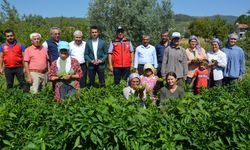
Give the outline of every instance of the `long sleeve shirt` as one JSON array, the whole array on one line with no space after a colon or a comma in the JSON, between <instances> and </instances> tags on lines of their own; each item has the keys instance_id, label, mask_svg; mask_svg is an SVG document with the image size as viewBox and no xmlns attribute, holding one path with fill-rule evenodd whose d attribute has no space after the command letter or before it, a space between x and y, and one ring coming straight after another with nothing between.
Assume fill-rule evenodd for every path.
<instances>
[{"instance_id":1,"label":"long sleeve shirt","mask_svg":"<svg viewBox=\"0 0 250 150\"><path fill-rule=\"evenodd\" d=\"M181 47L177 48L175 48L170 46L165 49L162 63L161 72L162 76L165 77L167 73L171 71L171 72L175 72L177 76L177 78L183 78L187 76L188 68L187 57L185 49Z\"/></svg>"},{"instance_id":2,"label":"long sleeve shirt","mask_svg":"<svg viewBox=\"0 0 250 150\"><path fill-rule=\"evenodd\" d=\"M227 58L225 53L220 50L215 53L213 51L209 51L207 54L207 56L209 63L212 63L212 60L216 60L218 63L216 67L212 69L213 73L213 78L215 81L223 79L223 71L227 64Z\"/></svg>"},{"instance_id":3,"label":"long sleeve shirt","mask_svg":"<svg viewBox=\"0 0 250 150\"><path fill-rule=\"evenodd\" d=\"M142 45L141 45L136 48L134 62L134 68L138 68L138 65L141 64L152 64L156 69L158 66L157 59L155 47L149 44L147 47L146 47Z\"/></svg>"},{"instance_id":4,"label":"long sleeve shirt","mask_svg":"<svg viewBox=\"0 0 250 150\"><path fill-rule=\"evenodd\" d=\"M155 46L157 57L158 64L159 66L157 67L162 67L160 66L162 63L164 53L164 51L169 45L166 46L161 42Z\"/></svg>"},{"instance_id":5,"label":"long sleeve shirt","mask_svg":"<svg viewBox=\"0 0 250 150\"><path fill-rule=\"evenodd\" d=\"M243 49L235 45L235 46L232 47L228 46L222 49L222 51L226 54L227 58L227 65L224 70L224 77L237 78L238 78L245 73L245 55Z\"/></svg>"},{"instance_id":6,"label":"long sleeve shirt","mask_svg":"<svg viewBox=\"0 0 250 150\"><path fill-rule=\"evenodd\" d=\"M199 59L207 59L206 53L204 49L202 48L201 47L200 52L198 52L199 50L195 48L196 49L193 49L187 48L186 51L188 63L188 72L187 77L192 78L196 69L200 66L199 65L198 63L191 63L192 60Z\"/></svg>"}]
</instances>

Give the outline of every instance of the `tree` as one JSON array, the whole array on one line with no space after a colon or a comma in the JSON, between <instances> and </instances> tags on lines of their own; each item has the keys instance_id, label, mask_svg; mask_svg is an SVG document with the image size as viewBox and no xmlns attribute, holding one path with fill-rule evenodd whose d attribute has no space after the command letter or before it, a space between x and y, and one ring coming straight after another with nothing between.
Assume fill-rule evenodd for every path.
<instances>
[{"instance_id":1,"label":"tree","mask_svg":"<svg viewBox=\"0 0 250 150\"><path fill-rule=\"evenodd\" d=\"M230 25L227 24L225 20L221 19L222 18L218 16L214 18L216 19L210 19L207 17L198 19L192 22L191 23L189 26L190 33L204 38L207 39L211 39L209 38L216 37L221 39L221 40L225 39L231 29Z\"/></svg>"},{"instance_id":2,"label":"tree","mask_svg":"<svg viewBox=\"0 0 250 150\"><path fill-rule=\"evenodd\" d=\"M8 28L11 28L16 27L17 23L20 21L19 16L19 15L16 8L13 5L12 8L7 0L3 0L3 4L1 4L1 9L2 7L3 12L1 12L1 21L6 22Z\"/></svg>"},{"instance_id":3,"label":"tree","mask_svg":"<svg viewBox=\"0 0 250 150\"><path fill-rule=\"evenodd\" d=\"M162 0L160 4L159 1L155 0L105 0L107 1L99 0L91 0L89 7L89 19L91 25L98 25L102 30L104 37L108 40L113 39L116 29L119 25L123 26L127 32L128 36L133 42L137 44L137 45L141 43L141 36L144 34L150 34L152 42L158 40L159 34L162 30L165 30L171 26L172 20L172 13L170 0Z\"/></svg>"}]
</instances>

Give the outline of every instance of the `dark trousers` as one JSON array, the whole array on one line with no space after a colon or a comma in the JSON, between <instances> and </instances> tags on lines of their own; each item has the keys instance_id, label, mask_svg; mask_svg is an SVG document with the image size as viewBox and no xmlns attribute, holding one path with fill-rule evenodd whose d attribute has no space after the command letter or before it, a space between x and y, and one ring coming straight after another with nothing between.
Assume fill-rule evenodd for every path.
<instances>
[{"instance_id":1,"label":"dark trousers","mask_svg":"<svg viewBox=\"0 0 250 150\"><path fill-rule=\"evenodd\" d=\"M105 87L105 68L101 68L100 65L95 65L94 67L90 67L88 71L89 71L90 86L94 86L96 73L98 74L99 82L101 87Z\"/></svg>"},{"instance_id":2,"label":"dark trousers","mask_svg":"<svg viewBox=\"0 0 250 150\"><path fill-rule=\"evenodd\" d=\"M15 75L17 79L18 80L20 85L22 89L26 91L28 87L27 86L25 80L23 71L23 67L12 68L8 68L6 66L4 70L7 83L7 87L8 89L13 87L14 79Z\"/></svg>"},{"instance_id":3,"label":"dark trousers","mask_svg":"<svg viewBox=\"0 0 250 150\"><path fill-rule=\"evenodd\" d=\"M214 80L213 76L213 72L211 69L209 81L209 86L210 88L216 86L221 86L222 84L223 79L219 80Z\"/></svg>"},{"instance_id":4,"label":"dark trousers","mask_svg":"<svg viewBox=\"0 0 250 150\"><path fill-rule=\"evenodd\" d=\"M64 100L75 93L76 93L76 89L74 87L67 83L63 83L62 81L60 88L60 96L62 100Z\"/></svg>"},{"instance_id":5,"label":"dark trousers","mask_svg":"<svg viewBox=\"0 0 250 150\"><path fill-rule=\"evenodd\" d=\"M130 67L115 67L114 69L113 67L114 80L115 84L119 84L121 79L125 80L126 81L129 76L130 72Z\"/></svg>"},{"instance_id":6,"label":"dark trousers","mask_svg":"<svg viewBox=\"0 0 250 150\"><path fill-rule=\"evenodd\" d=\"M226 85L230 85L236 81L238 80L238 78L224 77L223 80L223 84Z\"/></svg>"},{"instance_id":7,"label":"dark trousers","mask_svg":"<svg viewBox=\"0 0 250 150\"><path fill-rule=\"evenodd\" d=\"M82 63L84 64L80 64L81 70L82 68L83 75L81 79L80 80L80 88L82 88L86 87L87 75L88 71L87 68L86 63Z\"/></svg>"},{"instance_id":8,"label":"dark trousers","mask_svg":"<svg viewBox=\"0 0 250 150\"><path fill-rule=\"evenodd\" d=\"M144 64L138 64L138 69L137 67L138 71L139 76L140 75L144 74Z\"/></svg>"},{"instance_id":9,"label":"dark trousers","mask_svg":"<svg viewBox=\"0 0 250 150\"><path fill-rule=\"evenodd\" d=\"M157 73L157 75L160 79L162 77L161 72L161 64L158 64Z\"/></svg>"}]
</instances>

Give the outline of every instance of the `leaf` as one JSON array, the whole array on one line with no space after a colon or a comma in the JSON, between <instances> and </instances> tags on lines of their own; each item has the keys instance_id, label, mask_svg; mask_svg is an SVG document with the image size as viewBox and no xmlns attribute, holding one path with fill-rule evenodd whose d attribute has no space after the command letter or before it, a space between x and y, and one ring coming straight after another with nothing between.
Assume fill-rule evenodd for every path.
<instances>
[{"instance_id":1,"label":"leaf","mask_svg":"<svg viewBox=\"0 0 250 150\"><path fill-rule=\"evenodd\" d=\"M11 146L11 145L10 141L6 140L3 140L3 143L7 145Z\"/></svg>"},{"instance_id":2,"label":"leaf","mask_svg":"<svg viewBox=\"0 0 250 150\"><path fill-rule=\"evenodd\" d=\"M177 133L174 137L175 142L176 141L185 140L189 140L191 138L178 134Z\"/></svg>"},{"instance_id":3,"label":"leaf","mask_svg":"<svg viewBox=\"0 0 250 150\"><path fill-rule=\"evenodd\" d=\"M41 150L46 150L46 146L44 142L41 144Z\"/></svg>"},{"instance_id":4,"label":"leaf","mask_svg":"<svg viewBox=\"0 0 250 150\"><path fill-rule=\"evenodd\" d=\"M37 149L37 147L34 143L30 142L27 146L28 149Z\"/></svg>"},{"instance_id":5,"label":"leaf","mask_svg":"<svg viewBox=\"0 0 250 150\"><path fill-rule=\"evenodd\" d=\"M96 115L99 121L102 122L102 117L100 115Z\"/></svg>"},{"instance_id":6,"label":"leaf","mask_svg":"<svg viewBox=\"0 0 250 150\"><path fill-rule=\"evenodd\" d=\"M13 113L9 113L9 116L12 118L17 118L17 116Z\"/></svg>"},{"instance_id":7,"label":"leaf","mask_svg":"<svg viewBox=\"0 0 250 150\"><path fill-rule=\"evenodd\" d=\"M91 141L95 144L97 144L97 136L93 133L91 133L91 137L90 135Z\"/></svg>"},{"instance_id":8,"label":"leaf","mask_svg":"<svg viewBox=\"0 0 250 150\"><path fill-rule=\"evenodd\" d=\"M76 147L81 148L82 147L80 143L80 136L78 136L75 142L74 147L75 149Z\"/></svg>"}]
</instances>

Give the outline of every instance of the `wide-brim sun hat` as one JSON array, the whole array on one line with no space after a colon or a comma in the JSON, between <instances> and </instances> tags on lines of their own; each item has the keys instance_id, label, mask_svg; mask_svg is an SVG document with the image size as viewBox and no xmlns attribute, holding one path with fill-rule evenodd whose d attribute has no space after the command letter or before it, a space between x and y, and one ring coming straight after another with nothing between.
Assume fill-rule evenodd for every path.
<instances>
[{"instance_id":1,"label":"wide-brim sun hat","mask_svg":"<svg viewBox=\"0 0 250 150\"><path fill-rule=\"evenodd\" d=\"M144 72L148 69L150 69L153 73L154 74L155 74L155 70L156 71L152 64L145 64L144 66L144 70L143 68Z\"/></svg>"}]
</instances>

